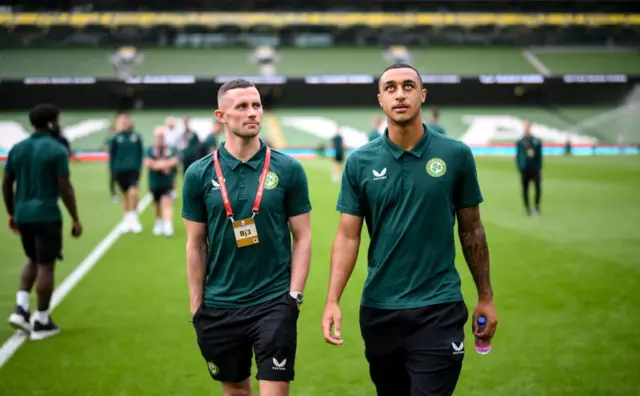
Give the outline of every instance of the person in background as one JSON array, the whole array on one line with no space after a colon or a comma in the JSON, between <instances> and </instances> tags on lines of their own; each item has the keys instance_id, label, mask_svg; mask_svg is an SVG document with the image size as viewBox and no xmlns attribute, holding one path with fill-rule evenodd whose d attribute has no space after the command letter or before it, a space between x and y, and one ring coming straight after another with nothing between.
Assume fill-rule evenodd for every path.
<instances>
[{"instance_id":1,"label":"person in background","mask_svg":"<svg viewBox=\"0 0 640 396\"><path fill-rule=\"evenodd\" d=\"M427 127L432 130L443 135L447 135L445 130L439 123L440 114L439 109L435 108L430 111L430 119L428 123L427 122Z\"/></svg>"},{"instance_id":2,"label":"person in background","mask_svg":"<svg viewBox=\"0 0 640 396\"><path fill-rule=\"evenodd\" d=\"M70 159L74 157L73 151L70 145L70 142L62 133L55 139L64 146L67 151Z\"/></svg>"},{"instance_id":3,"label":"person in background","mask_svg":"<svg viewBox=\"0 0 640 396\"><path fill-rule=\"evenodd\" d=\"M115 119L109 130L109 135L105 141L105 145L104 149L108 154L108 160L109 182L109 191L113 202L116 203L119 201L119 197L116 191L116 181L114 176L113 167L113 163L114 157L110 151L111 145L111 141L116 132L116 124Z\"/></svg>"},{"instance_id":4,"label":"person in background","mask_svg":"<svg viewBox=\"0 0 640 396\"><path fill-rule=\"evenodd\" d=\"M521 180L523 202L525 206L526 213L529 215L536 214L540 214L541 186L542 154L542 142L531 134L532 125L531 121L524 121L524 136L516 143L516 161ZM530 205L529 192L529 185L533 180L535 191L535 207L532 209Z\"/></svg>"},{"instance_id":5,"label":"person in background","mask_svg":"<svg viewBox=\"0 0 640 396\"><path fill-rule=\"evenodd\" d=\"M120 113L116 121L116 133L110 141L110 146L109 150L113 158L113 171L116 182L124 196L123 202L124 220L123 232L131 232L138 233L142 232L142 226L138 218L137 207L139 200L139 184L140 174L143 162L143 154L144 148L141 134L135 130L129 113Z\"/></svg>"},{"instance_id":6,"label":"person in background","mask_svg":"<svg viewBox=\"0 0 640 396\"><path fill-rule=\"evenodd\" d=\"M210 134L208 134L203 143L203 157L213 152L217 149L218 145L218 136L222 130L223 125L216 119L212 125L212 129Z\"/></svg>"},{"instance_id":7,"label":"person in background","mask_svg":"<svg viewBox=\"0 0 640 396\"><path fill-rule=\"evenodd\" d=\"M572 145L571 140L572 139L568 138L565 144L564 151L565 156L571 156L572 154Z\"/></svg>"},{"instance_id":8,"label":"person in background","mask_svg":"<svg viewBox=\"0 0 640 396\"><path fill-rule=\"evenodd\" d=\"M73 221L72 236L76 238L82 234L82 228L78 214L75 193L70 180L68 151L60 145L58 139L60 133L58 108L49 104L42 104L34 107L29 114L29 119L35 130L31 136L17 144L10 150L4 172L2 187L3 197L9 220L9 227L12 232L20 237L23 248L28 260L23 269L16 298L16 305L9 319L9 324L13 327L29 333L31 340L41 340L59 333L60 329L53 321L49 314L51 297L54 289L54 276L55 262L62 259L62 216L57 200L61 198ZM36 283L37 303L37 310L31 319L30 312L30 292Z\"/></svg>"},{"instance_id":9,"label":"person in background","mask_svg":"<svg viewBox=\"0 0 640 396\"><path fill-rule=\"evenodd\" d=\"M184 130L182 138L181 151L181 155L183 174L187 172L186 171L191 164L200 158L201 142L195 131L190 128L190 122L189 118L184 118Z\"/></svg>"},{"instance_id":10,"label":"person in background","mask_svg":"<svg viewBox=\"0 0 640 396\"><path fill-rule=\"evenodd\" d=\"M336 129L335 134L332 139L332 143L334 150L334 168L332 178L333 182L340 182L343 168L345 149L344 144L344 140L341 131L341 126L336 124Z\"/></svg>"},{"instance_id":11,"label":"person in background","mask_svg":"<svg viewBox=\"0 0 640 396\"><path fill-rule=\"evenodd\" d=\"M180 141L182 137L182 134L178 126L174 117L168 117L165 124L165 144L169 147L174 148L178 148Z\"/></svg>"},{"instance_id":12,"label":"person in background","mask_svg":"<svg viewBox=\"0 0 640 396\"><path fill-rule=\"evenodd\" d=\"M157 127L154 133L154 144L146 150L144 165L149 169L149 190L152 195L156 210L156 219L153 231L153 235L160 235L171 236L174 234L173 221L173 200L171 197L171 192L174 187L175 179L177 171L178 159L177 150L166 145L164 138L165 131L164 127Z\"/></svg>"},{"instance_id":13,"label":"person in background","mask_svg":"<svg viewBox=\"0 0 640 396\"><path fill-rule=\"evenodd\" d=\"M382 124L382 118L379 116L375 116L373 119L372 125L372 129L368 136L369 141L372 141L379 137L380 137L380 127Z\"/></svg>"}]
</instances>

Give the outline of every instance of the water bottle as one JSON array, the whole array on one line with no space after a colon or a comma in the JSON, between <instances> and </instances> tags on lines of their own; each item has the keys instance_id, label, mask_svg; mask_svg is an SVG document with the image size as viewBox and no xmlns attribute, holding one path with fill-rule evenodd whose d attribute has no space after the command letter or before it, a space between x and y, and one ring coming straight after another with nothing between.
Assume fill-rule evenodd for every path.
<instances>
[{"instance_id":1,"label":"water bottle","mask_svg":"<svg viewBox=\"0 0 640 396\"><path fill-rule=\"evenodd\" d=\"M477 353L484 355L488 354L491 350L491 346L490 341L485 341L480 338L476 336L475 339L475 348ZM483 315L477 318L477 325L478 331L483 331L486 325L486 319Z\"/></svg>"}]
</instances>

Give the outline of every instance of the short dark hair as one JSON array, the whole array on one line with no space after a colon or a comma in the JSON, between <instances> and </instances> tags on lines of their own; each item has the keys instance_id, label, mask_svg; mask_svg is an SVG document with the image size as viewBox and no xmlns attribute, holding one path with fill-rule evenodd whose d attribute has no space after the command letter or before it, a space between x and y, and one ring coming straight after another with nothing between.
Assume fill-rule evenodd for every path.
<instances>
[{"instance_id":1,"label":"short dark hair","mask_svg":"<svg viewBox=\"0 0 640 396\"><path fill-rule=\"evenodd\" d=\"M223 95L229 91L235 89L247 88L254 87L255 89L255 85L251 82L245 79L235 79L225 83L219 88L217 97L218 103Z\"/></svg>"},{"instance_id":2,"label":"short dark hair","mask_svg":"<svg viewBox=\"0 0 640 396\"><path fill-rule=\"evenodd\" d=\"M29 119L31 124L37 129L43 129L47 128L48 124L57 121L60 112L58 108L51 104L40 104L35 106L30 110L29 115Z\"/></svg>"},{"instance_id":3,"label":"short dark hair","mask_svg":"<svg viewBox=\"0 0 640 396\"><path fill-rule=\"evenodd\" d=\"M421 75L419 71L414 67L409 64L403 63L394 63L386 68L381 75L381 76L385 73L390 70L407 68L412 70L416 73L418 77L418 82L421 89L423 86Z\"/></svg>"}]
</instances>

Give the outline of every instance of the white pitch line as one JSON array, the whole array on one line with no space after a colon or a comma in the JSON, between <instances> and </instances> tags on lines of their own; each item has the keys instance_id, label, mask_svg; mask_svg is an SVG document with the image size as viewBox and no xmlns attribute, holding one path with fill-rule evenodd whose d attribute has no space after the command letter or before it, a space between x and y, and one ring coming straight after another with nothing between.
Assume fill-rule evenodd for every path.
<instances>
[{"instance_id":1,"label":"white pitch line","mask_svg":"<svg viewBox=\"0 0 640 396\"><path fill-rule=\"evenodd\" d=\"M52 296L50 307L50 311L54 310L79 282L114 244L122 234L121 231L123 224L122 220L90 253L55 290ZM22 332L16 331L0 348L0 368L6 363L27 339L26 335ZM143 212L149 205L152 200L152 196L148 193L140 201L137 209L139 213Z\"/></svg>"},{"instance_id":2,"label":"white pitch line","mask_svg":"<svg viewBox=\"0 0 640 396\"><path fill-rule=\"evenodd\" d=\"M541 74L545 76L551 76L551 70L533 53L527 50L522 50L522 54L527 61Z\"/></svg>"}]
</instances>

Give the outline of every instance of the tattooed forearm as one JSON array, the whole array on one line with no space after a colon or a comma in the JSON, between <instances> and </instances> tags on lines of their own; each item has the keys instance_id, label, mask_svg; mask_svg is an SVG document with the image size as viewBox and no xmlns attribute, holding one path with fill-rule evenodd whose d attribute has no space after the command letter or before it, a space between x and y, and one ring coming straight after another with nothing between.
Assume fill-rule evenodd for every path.
<instances>
[{"instance_id":1,"label":"tattooed forearm","mask_svg":"<svg viewBox=\"0 0 640 396\"><path fill-rule=\"evenodd\" d=\"M492 299L493 295L490 279L489 251L484 228L480 217L479 208L475 207L460 209L457 214L458 220L458 232L464 256L477 288L478 296L479 299Z\"/></svg>"}]
</instances>

